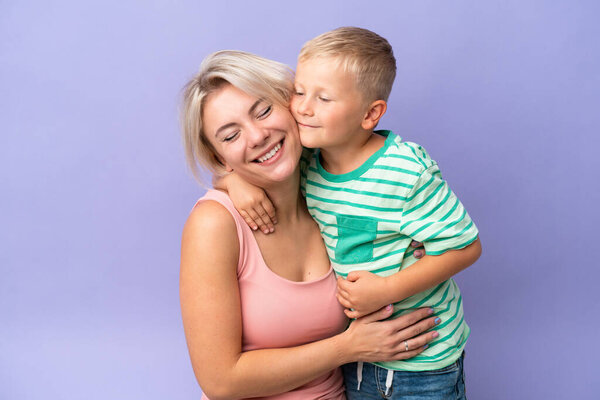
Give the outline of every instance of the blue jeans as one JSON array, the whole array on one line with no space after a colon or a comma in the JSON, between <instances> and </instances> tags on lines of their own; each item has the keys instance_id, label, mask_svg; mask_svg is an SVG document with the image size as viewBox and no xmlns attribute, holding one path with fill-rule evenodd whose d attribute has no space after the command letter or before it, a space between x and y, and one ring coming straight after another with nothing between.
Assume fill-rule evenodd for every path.
<instances>
[{"instance_id":1,"label":"blue jeans","mask_svg":"<svg viewBox=\"0 0 600 400\"><path fill-rule=\"evenodd\" d=\"M370 399L417 400L466 400L463 365L464 353L456 362L444 368L438 370L413 372L403 371L393 371L393 378L390 388L386 396L386 379L388 375L388 370L369 363L363 363L362 380L359 391L357 387L358 383L357 372L357 363L353 363L342 366L346 388L346 395L348 400Z\"/></svg>"}]
</instances>

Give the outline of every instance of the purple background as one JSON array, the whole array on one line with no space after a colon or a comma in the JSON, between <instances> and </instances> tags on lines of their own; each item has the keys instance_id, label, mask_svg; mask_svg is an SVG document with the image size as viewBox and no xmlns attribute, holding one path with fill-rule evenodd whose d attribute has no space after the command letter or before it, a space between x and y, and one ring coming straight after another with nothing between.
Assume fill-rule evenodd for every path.
<instances>
[{"instance_id":1,"label":"purple background","mask_svg":"<svg viewBox=\"0 0 600 400\"><path fill-rule=\"evenodd\" d=\"M356 25L376 30L393 44L399 68L387 115L381 125L427 147L480 228L484 254L477 264L457 277L464 294L466 315L473 331L467 350L468 393L471 399L597 399L598 371L598 265L592 255L599 223L598 154L600 119L600 7L596 1L348 1L258 2L126 1L95 2L0 2L0 266L0 399L198 399L200 393L189 362L181 324L178 297L179 232L190 208L203 191L186 171L177 123L179 91L207 53L228 47L246 50L293 65L302 43L317 34L342 25Z\"/></svg>"}]
</instances>

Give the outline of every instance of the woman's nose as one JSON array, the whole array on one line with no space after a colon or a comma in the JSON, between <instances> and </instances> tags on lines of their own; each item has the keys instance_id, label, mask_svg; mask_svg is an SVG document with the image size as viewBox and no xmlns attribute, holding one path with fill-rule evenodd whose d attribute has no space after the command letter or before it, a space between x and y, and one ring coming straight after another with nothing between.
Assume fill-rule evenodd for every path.
<instances>
[{"instance_id":1,"label":"woman's nose","mask_svg":"<svg viewBox=\"0 0 600 400\"><path fill-rule=\"evenodd\" d=\"M269 130L262 127L256 125L252 125L247 129L248 135L248 141L251 148L257 147L261 145L266 142L266 141L270 136Z\"/></svg>"}]
</instances>

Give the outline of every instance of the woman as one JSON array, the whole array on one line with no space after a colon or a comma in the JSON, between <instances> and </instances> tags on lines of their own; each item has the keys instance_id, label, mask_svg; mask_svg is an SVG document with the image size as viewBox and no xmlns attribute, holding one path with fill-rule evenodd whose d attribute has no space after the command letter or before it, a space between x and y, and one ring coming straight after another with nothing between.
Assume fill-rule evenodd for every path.
<instances>
[{"instance_id":1,"label":"woman","mask_svg":"<svg viewBox=\"0 0 600 400\"><path fill-rule=\"evenodd\" d=\"M278 230L268 235L251 230L223 192L209 191L194 207L184 227L182 243L180 292L185 333L195 374L206 398L214 400L268 396L272 399L344 399L343 384L338 367L347 362L404 359L416 356L434 336L433 331L418 335L435 325L428 309L423 309L391 321L381 321L392 314L391 306L353 322L346 331L347 321L335 297L336 282L317 226L310 216L299 190L299 161L302 150L295 121L287 109L292 89L292 73L286 66L247 53L224 51L209 55L203 62L198 73L186 86L183 111L184 139L189 164L196 173L199 162L218 175L234 171L243 179L264 189L278 211ZM406 351L406 340L413 351Z\"/></svg>"}]
</instances>

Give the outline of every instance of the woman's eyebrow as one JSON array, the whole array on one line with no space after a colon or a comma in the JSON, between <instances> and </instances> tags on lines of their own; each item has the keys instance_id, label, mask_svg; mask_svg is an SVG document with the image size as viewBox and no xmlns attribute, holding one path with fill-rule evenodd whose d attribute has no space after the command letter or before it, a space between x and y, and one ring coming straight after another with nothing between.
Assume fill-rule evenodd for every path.
<instances>
[{"instance_id":1,"label":"woman's eyebrow","mask_svg":"<svg viewBox=\"0 0 600 400\"><path fill-rule=\"evenodd\" d=\"M218 128L215 134L215 137L218 137L221 132L233 126L237 125L236 123L232 122L230 123L228 123Z\"/></svg>"},{"instance_id":2,"label":"woman's eyebrow","mask_svg":"<svg viewBox=\"0 0 600 400\"><path fill-rule=\"evenodd\" d=\"M250 108L248 112L249 116L250 115L254 114L255 110L258 106L259 104L263 102L263 99L258 99Z\"/></svg>"}]
</instances>

